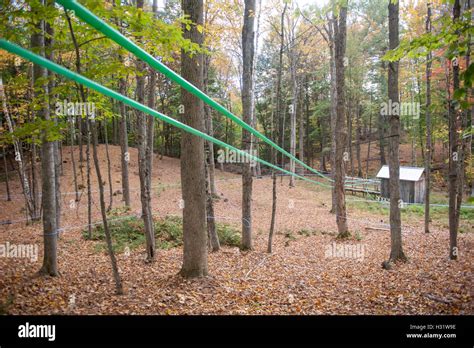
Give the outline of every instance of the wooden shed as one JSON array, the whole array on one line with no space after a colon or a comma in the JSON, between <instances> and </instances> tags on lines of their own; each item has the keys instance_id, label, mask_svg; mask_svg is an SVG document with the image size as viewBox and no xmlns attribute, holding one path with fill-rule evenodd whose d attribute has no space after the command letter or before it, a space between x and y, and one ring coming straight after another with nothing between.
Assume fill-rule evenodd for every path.
<instances>
[{"instance_id":1,"label":"wooden shed","mask_svg":"<svg viewBox=\"0 0 474 348\"><path fill-rule=\"evenodd\" d=\"M424 168L414 167L408 167L400 166L400 198L407 203L423 203L425 195L425 177ZM377 178L381 178L381 185L380 187L381 197L389 198L389 167L385 165L378 171Z\"/></svg>"}]
</instances>

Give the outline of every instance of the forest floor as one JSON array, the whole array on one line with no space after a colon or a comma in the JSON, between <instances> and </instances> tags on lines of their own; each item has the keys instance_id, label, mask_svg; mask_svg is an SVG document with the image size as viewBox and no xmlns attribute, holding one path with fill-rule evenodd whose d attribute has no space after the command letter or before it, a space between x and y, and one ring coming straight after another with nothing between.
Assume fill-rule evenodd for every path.
<instances>
[{"instance_id":1,"label":"forest floor","mask_svg":"<svg viewBox=\"0 0 474 348\"><path fill-rule=\"evenodd\" d=\"M39 259L0 257L0 313L15 314L473 314L473 220L462 220L463 232L458 235L459 261L448 260L449 239L447 225L447 209L445 218L434 219L431 234L424 234L422 214L404 214L402 230L404 249L410 261L397 265L390 271L382 270L381 263L389 257L390 239L386 210L366 208L373 203L364 202L362 197L348 196L348 201L359 200L348 204L349 227L353 237L344 241L335 240L337 229L334 215L329 213L331 192L319 186L297 180L296 188L288 189L288 178L278 179L277 233L274 239L273 254L266 253L271 211L271 178L255 179L253 201L254 251L242 252L236 247L222 247L221 251L209 254L209 276L203 279L185 280L178 276L182 260L182 247L158 250L155 263L145 263L143 246L131 250L130 254L119 252L117 257L126 292L120 296L114 295L114 284L108 255L96 245L104 242L84 240L82 232L87 226L87 194L83 193L79 202L75 202L73 179L68 146L63 151L64 175L62 179L63 207L62 224L64 231L59 237L58 250L60 277L36 277L42 261L42 223L26 225L20 221L24 218L23 204L18 181L11 183L14 201L5 202L5 185L0 185L0 221L12 223L0 225L0 245L37 244ZM165 157L154 161L152 206L156 218L180 214L180 160ZM216 219L240 229L241 177L217 170L217 187L221 197L215 201ZM119 207L123 206L120 193L113 196L116 215L139 215L139 185L136 149L131 148L130 183L132 189L132 209L121 213ZM113 192L121 189L120 152L118 147L110 146ZM108 188L105 154L105 146L99 148L103 176ZM93 221L100 222L98 193L94 192ZM97 180L93 170L93 188L97 189Z\"/></svg>"}]
</instances>

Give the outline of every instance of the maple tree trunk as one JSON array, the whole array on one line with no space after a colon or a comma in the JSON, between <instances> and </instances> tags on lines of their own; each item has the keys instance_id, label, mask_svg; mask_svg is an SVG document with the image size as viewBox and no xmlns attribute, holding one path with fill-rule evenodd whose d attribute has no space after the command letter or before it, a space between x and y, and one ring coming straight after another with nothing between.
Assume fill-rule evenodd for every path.
<instances>
[{"instance_id":1,"label":"maple tree trunk","mask_svg":"<svg viewBox=\"0 0 474 348\"><path fill-rule=\"evenodd\" d=\"M276 178L275 171L273 171L272 174L272 209L271 220L267 250L268 253L272 253L272 244L274 233L276 221L276 209L277 197L276 182ZM273 161L276 162L276 160Z\"/></svg>"},{"instance_id":2,"label":"maple tree trunk","mask_svg":"<svg viewBox=\"0 0 474 348\"><path fill-rule=\"evenodd\" d=\"M111 234L109 228L107 219L105 202L103 181L101 173L98 155L97 150L98 145L97 132L97 128L95 120L93 120L88 122L91 129L92 135L92 139L93 159L97 176L99 189L101 214L108 252L111 262L114 280L115 280L116 294L120 295L124 293L123 288L122 281L119 272L113 248Z\"/></svg>"},{"instance_id":3,"label":"maple tree trunk","mask_svg":"<svg viewBox=\"0 0 474 348\"><path fill-rule=\"evenodd\" d=\"M243 56L242 93L243 121L250 125L253 125L254 109L254 67L255 37L254 33L256 4L255 0L245 0L244 21L242 32L242 52ZM241 249L248 250L252 249L252 193L253 181L251 164L249 160L245 157L242 167L242 232ZM251 133L243 129L242 132L242 147L245 152L251 153L252 149L252 137Z\"/></svg>"},{"instance_id":4,"label":"maple tree trunk","mask_svg":"<svg viewBox=\"0 0 474 348\"><path fill-rule=\"evenodd\" d=\"M378 129L379 143L380 163L381 166L386 165L385 150L385 124L387 121L382 113L383 112L379 112L378 117ZM383 62L382 64L382 68L385 68L385 64Z\"/></svg>"},{"instance_id":5,"label":"maple tree trunk","mask_svg":"<svg viewBox=\"0 0 474 348\"><path fill-rule=\"evenodd\" d=\"M37 148L36 144L32 144L30 157L31 167L31 192L30 199L32 200L33 208L33 215L32 219L34 220L41 217L40 207L40 201L39 196L40 192L38 185L38 177L36 165L36 160L38 156L37 153Z\"/></svg>"},{"instance_id":6,"label":"maple tree trunk","mask_svg":"<svg viewBox=\"0 0 474 348\"><path fill-rule=\"evenodd\" d=\"M59 232L61 229L61 221L62 217L61 213L62 205L61 192L60 177L62 174L62 152L59 146L60 142L55 140L53 143L53 147L55 166L54 164L55 172L55 186L56 208L56 227ZM44 24L45 28L44 44L45 50L45 57L51 61L54 61L54 31L53 26L45 20ZM46 71L48 78L48 100L50 111L54 106L54 97L53 92L55 88L55 80L53 72ZM54 7L54 0L46 0L45 5L48 7ZM37 194L36 185L36 175L33 178L33 187ZM36 152L32 166L32 170L35 170L36 166ZM58 125L58 115L55 115L53 119L56 126ZM37 203L36 194L35 196L34 202Z\"/></svg>"},{"instance_id":7,"label":"maple tree trunk","mask_svg":"<svg viewBox=\"0 0 474 348\"><path fill-rule=\"evenodd\" d=\"M463 165L464 169L464 176L466 183L466 193L471 195L472 198L474 191L474 177L471 175L469 179L465 169L472 168L472 143L473 135L471 132L470 137L467 133L463 138L463 153L464 161ZM474 105L471 105L470 110L465 110L465 115L463 115L463 129L466 130L472 129L474 126ZM468 46L465 57L465 66L469 67L471 63L471 52L472 54L471 46ZM471 0L467 0L465 3L465 12L471 12ZM468 35L468 42L471 42L472 35ZM468 97L468 94L466 94L466 102ZM469 192L469 185L471 188L471 192ZM470 186L467 181L470 179Z\"/></svg>"},{"instance_id":8,"label":"maple tree trunk","mask_svg":"<svg viewBox=\"0 0 474 348\"><path fill-rule=\"evenodd\" d=\"M122 188L123 200L126 207L131 207L130 198L129 175L129 160L130 158L128 146L128 136L126 116L126 112L125 103L119 102L120 115L119 128L119 138L121 153L121 176ZM126 81L122 77L119 81L119 92L124 95L126 95Z\"/></svg>"},{"instance_id":9,"label":"maple tree trunk","mask_svg":"<svg viewBox=\"0 0 474 348\"><path fill-rule=\"evenodd\" d=\"M281 100L281 93L282 95L281 87L282 75L283 63L284 41L284 20L286 11L288 6L288 2L285 2L281 17L280 30L280 41L279 58L277 82L277 115L276 119L278 123L278 131L279 143L280 147L284 149L284 144L285 136L284 132L285 120L285 113L284 108L286 104L284 100ZM283 154L280 151L277 155L279 160L279 165L282 169L285 167L284 158ZM281 176L281 180L283 180L283 176Z\"/></svg>"},{"instance_id":10,"label":"maple tree trunk","mask_svg":"<svg viewBox=\"0 0 474 348\"><path fill-rule=\"evenodd\" d=\"M389 150L389 180L390 202L390 224L391 246L391 251L389 260L383 264L385 268L390 268L390 263L397 261L406 261L406 257L403 251L402 245L400 203L400 167L399 154L400 132L400 116L391 111L389 118L390 131ZM389 18L389 49L395 49L399 44L399 2L391 2L388 6ZM398 62L390 62L388 65L388 97L392 104L399 102L398 79Z\"/></svg>"},{"instance_id":11,"label":"maple tree trunk","mask_svg":"<svg viewBox=\"0 0 474 348\"><path fill-rule=\"evenodd\" d=\"M456 108L454 100L450 100L449 125L449 145L450 149L449 156L449 218L450 245L449 258L455 261L458 257L457 237L459 221L459 204L462 199L462 182L460 177L461 171L460 169L462 161L462 157L460 153L459 139L460 127L459 113ZM459 73L459 64L452 64L453 79L453 90L456 91L460 88ZM453 9L453 23L459 20L461 10L459 0L454 0Z\"/></svg>"},{"instance_id":12,"label":"maple tree trunk","mask_svg":"<svg viewBox=\"0 0 474 348\"><path fill-rule=\"evenodd\" d=\"M151 201L152 193L152 176L153 168L154 146L155 116L147 115L146 134L146 152L145 150L147 169L146 173L147 193L147 197L148 201L147 204L149 223L150 228L153 230L152 234L154 239L154 227ZM148 107L155 110L156 98L156 94L157 74L155 70L149 67L148 99ZM157 0L153 1L152 11L155 17L157 15L158 7Z\"/></svg>"},{"instance_id":13,"label":"maple tree trunk","mask_svg":"<svg viewBox=\"0 0 474 348\"><path fill-rule=\"evenodd\" d=\"M91 180L91 175L90 170L91 172L90 159L90 122L89 118L85 118L86 130L86 135L87 139L86 150L86 163L87 191L88 213L87 211L88 223L88 238L91 239L92 237L92 203Z\"/></svg>"},{"instance_id":14,"label":"maple tree trunk","mask_svg":"<svg viewBox=\"0 0 474 348\"><path fill-rule=\"evenodd\" d=\"M119 125L119 141L121 153L121 174L122 196L122 200L124 201L125 207L129 208L131 204L130 199L129 174L129 161L130 157L128 147L128 135L126 115L126 108L124 102L118 102L120 116ZM119 93L125 96L127 95L127 83L125 77L120 77L118 83ZM114 20L117 27L119 27L119 31L122 32L122 23L116 16ZM121 54L118 54L118 59L121 64L123 64L124 60ZM112 0L112 6L116 7L116 0Z\"/></svg>"},{"instance_id":15,"label":"maple tree trunk","mask_svg":"<svg viewBox=\"0 0 474 348\"><path fill-rule=\"evenodd\" d=\"M261 16L262 10L262 0L258 0L258 12L256 20L255 39L255 47L258 47L259 43L260 31ZM262 176L261 167L261 163L256 161L256 165L252 169L253 176L260 177ZM255 149L255 153L256 157L260 157L260 150L259 141L252 142ZM252 127L256 129L257 127L257 118L255 115L255 110L254 108L253 122ZM258 59L254 59L253 61L254 69L255 72L255 67ZM253 98L256 98L255 93Z\"/></svg>"},{"instance_id":16,"label":"maple tree trunk","mask_svg":"<svg viewBox=\"0 0 474 348\"><path fill-rule=\"evenodd\" d=\"M284 40L284 19L288 4L285 2L280 21L280 39L279 62L277 74L276 89L276 95L275 116L272 122L272 137L281 138L281 146L283 142L282 138L279 133L283 131L281 119L282 119L281 111L281 98L282 90L281 92L283 58ZM268 243L267 250L268 254L272 252L272 242L275 229L276 221L277 191L276 182L277 178L274 170L272 170L272 209L271 220ZM283 168L283 156L281 153L277 153L274 148L271 148L271 155L273 164L277 165L280 162ZM281 159L278 161L278 156Z\"/></svg>"},{"instance_id":17,"label":"maple tree trunk","mask_svg":"<svg viewBox=\"0 0 474 348\"><path fill-rule=\"evenodd\" d=\"M57 248L58 230L56 214L56 180L54 150L54 142L48 141L46 131L42 132L41 160L42 187L43 231L44 253L43 263L39 273L45 275L54 276L58 276ZM36 64L33 67L33 78L36 85L38 81L42 81L44 94L42 97L42 106L37 112L38 117L50 122L51 118L48 98L49 92L49 87L47 81L47 70ZM32 46L40 49L41 55L44 56L45 46L45 22L41 19L37 24L38 31L31 36ZM45 0L40 2L40 6L45 6Z\"/></svg>"},{"instance_id":18,"label":"maple tree trunk","mask_svg":"<svg viewBox=\"0 0 474 348\"><path fill-rule=\"evenodd\" d=\"M205 163L206 191L207 226L209 247L212 252L217 252L220 248L220 244L216 228L213 196L217 196L214 171L215 167L214 158L213 143L209 141L204 141L205 148L205 152L207 155L207 159ZM205 103L204 107L205 117L205 127L208 135L213 136L213 124L211 110L209 106ZM207 86L210 60L209 56L204 56L203 77L204 91L207 95L208 90Z\"/></svg>"},{"instance_id":19,"label":"maple tree trunk","mask_svg":"<svg viewBox=\"0 0 474 348\"><path fill-rule=\"evenodd\" d=\"M204 139L182 131L181 138L181 176L182 194L184 202L183 217L183 262L180 274L187 278L206 276L208 272L207 255L206 203L205 181L206 183L204 163L205 159L204 150ZM181 88L181 97L185 112L182 116L182 122L200 131L204 131L204 116L203 101ZM203 59L202 54L196 54L191 57L182 49L181 56L181 76L198 88L203 89ZM203 0L182 0L182 8L184 15L188 15L190 20L198 25L203 25ZM194 24L189 30L183 25L184 37L198 44L203 44L202 32L201 34Z\"/></svg>"},{"instance_id":20,"label":"maple tree trunk","mask_svg":"<svg viewBox=\"0 0 474 348\"><path fill-rule=\"evenodd\" d=\"M346 138L347 140L347 153L349 157L350 161L351 175L351 177L354 177L354 163L353 159L352 142L352 133L353 129L352 118L352 113L353 109L351 103L349 99L347 110L346 108L347 121L347 125L348 129Z\"/></svg>"},{"instance_id":21,"label":"maple tree trunk","mask_svg":"<svg viewBox=\"0 0 474 348\"><path fill-rule=\"evenodd\" d=\"M210 187L210 183L209 166L207 162L205 162L206 189L206 208L207 218L206 216L209 247L212 252L217 252L220 248L220 244L216 228L215 220L216 222L214 209L213 196ZM206 151L208 145L206 141L205 143Z\"/></svg>"},{"instance_id":22,"label":"maple tree trunk","mask_svg":"<svg viewBox=\"0 0 474 348\"><path fill-rule=\"evenodd\" d=\"M147 141L147 117L144 112L137 111L137 135L138 157L138 164L140 187L140 197L146 244L147 262L152 262L155 258L155 243L154 228L151 213L150 203L151 201L149 185L150 180L149 177L150 164L148 163L149 157L147 155L147 151L150 155L150 145ZM137 74L136 79L136 96L139 103L144 104L145 100L145 76ZM143 61L136 59L136 69L139 71L146 71L146 65ZM138 9L143 9L144 4L144 0L137 0L136 5ZM141 42L141 37L137 36L137 41Z\"/></svg>"},{"instance_id":23,"label":"maple tree trunk","mask_svg":"<svg viewBox=\"0 0 474 348\"><path fill-rule=\"evenodd\" d=\"M292 52L290 52L291 57L290 61L291 61L290 65L292 85L292 108L290 118L290 151L291 155L296 156L296 128L297 106L297 97L298 89L297 84L295 54L292 48ZM295 166L295 161L291 159L290 162L290 171L293 173L297 172ZM295 180L294 176L290 176L289 184L290 188L295 186ZM294 37L290 39L294 42Z\"/></svg>"},{"instance_id":24,"label":"maple tree trunk","mask_svg":"<svg viewBox=\"0 0 474 348\"><path fill-rule=\"evenodd\" d=\"M466 109L459 111L460 121L460 149L459 172L459 193L457 199L458 213L460 216L461 207L464 193L468 191L468 187L467 183L468 179L468 174L466 170L469 167L471 156L472 133L470 135L465 133L470 129L472 131L472 126L469 121L469 113L474 110L474 106L471 104L471 110ZM468 45L465 56L465 64L466 68L470 66L471 45ZM464 1L464 11L471 13L471 7L470 0ZM466 93L465 102L469 104L469 93ZM471 35L468 34L468 39L470 43ZM459 216L457 218L459 226Z\"/></svg>"},{"instance_id":25,"label":"maple tree trunk","mask_svg":"<svg viewBox=\"0 0 474 348\"><path fill-rule=\"evenodd\" d=\"M77 180L77 175L76 164L74 154L75 127L73 119L74 120L76 119L72 115L69 119L70 125L70 151L71 161L73 173L73 179L75 194L75 202L79 202L79 192Z\"/></svg>"},{"instance_id":26,"label":"maple tree trunk","mask_svg":"<svg viewBox=\"0 0 474 348\"><path fill-rule=\"evenodd\" d=\"M303 96L302 98L303 91L304 90L300 89L300 102L301 108L299 120L298 141L299 160L303 162L304 162L304 136L305 132L304 125L304 114L302 108L303 110ZM304 175L305 171L305 168L299 164L298 169L298 173Z\"/></svg>"},{"instance_id":27,"label":"maple tree trunk","mask_svg":"<svg viewBox=\"0 0 474 348\"><path fill-rule=\"evenodd\" d=\"M87 142L86 149L86 159L87 201L88 205L87 209L88 227L88 238L92 239L92 202L90 164L90 123L89 118L82 120L82 115L78 115L78 121L80 145L80 162L83 163L83 152L82 145L84 129L85 128ZM79 47L73 28L71 19L67 11L64 12L67 20L69 30L74 47L75 55L75 60L76 70L79 75L82 72L81 59ZM83 85L79 83L78 88L82 102L86 104L87 98L85 89ZM83 176L83 164L80 165L81 176ZM85 127L83 126L85 121Z\"/></svg>"},{"instance_id":28,"label":"maple tree trunk","mask_svg":"<svg viewBox=\"0 0 474 348\"><path fill-rule=\"evenodd\" d=\"M425 111L426 123L426 153L424 157L425 163L425 213L424 228L426 233L429 233L430 211L430 196L431 174L432 149L431 128L431 109L430 111L431 103L431 62L432 56L431 51L429 51L426 58L426 107ZM431 33L431 5L428 1L427 6L426 33Z\"/></svg>"},{"instance_id":29,"label":"maple tree trunk","mask_svg":"<svg viewBox=\"0 0 474 348\"><path fill-rule=\"evenodd\" d=\"M337 93L336 70L335 47L335 34L336 20L333 13L333 16L329 24L329 33L328 37L330 56L330 79L331 117L330 121L331 131L331 151L330 155L331 173L332 179L335 179L336 162L335 164L336 150L336 131L337 109ZM336 213L336 188L333 182L331 193L331 213Z\"/></svg>"},{"instance_id":30,"label":"maple tree trunk","mask_svg":"<svg viewBox=\"0 0 474 348\"><path fill-rule=\"evenodd\" d=\"M104 137L106 154L107 164L108 179L109 185L109 204L106 211L110 211L112 209L113 201L113 186L112 182L111 165L110 157L109 152L108 142L107 125L106 126L107 121L105 119L104 122Z\"/></svg>"},{"instance_id":31,"label":"maple tree trunk","mask_svg":"<svg viewBox=\"0 0 474 348\"><path fill-rule=\"evenodd\" d=\"M357 166L358 170L357 174L358 178L363 176L362 172L361 155L361 149L360 144L362 140L361 133L361 117L362 107L359 103L357 106L356 131L356 148Z\"/></svg>"},{"instance_id":32,"label":"maple tree trunk","mask_svg":"<svg viewBox=\"0 0 474 348\"><path fill-rule=\"evenodd\" d=\"M347 130L345 122L345 78L344 74L345 70L344 64L344 60L346 45L346 28L347 6L341 5L339 9L339 14L337 28L335 35L335 51L337 99L337 114L335 127L336 131L335 168L334 185L336 200L336 219L338 230L338 238L346 238L350 236L347 223L344 184L345 175L344 160L344 151L347 140Z\"/></svg>"},{"instance_id":33,"label":"maple tree trunk","mask_svg":"<svg viewBox=\"0 0 474 348\"><path fill-rule=\"evenodd\" d=\"M372 114L371 111L369 115L368 136L368 146L367 150L366 167L366 177L368 177L369 171L370 154L371 144L372 123Z\"/></svg>"},{"instance_id":34,"label":"maple tree trunk","mask_svg":"<svg viewBox=\"0 0 474 348\"><path fill-rule=\"evenodd\" d=\"M306 75L305 82L306 87L305 92L305 108L306 130L305 128L306 135L306 157L309 165L311 166L312 158L312 148L310 148L310 111L309 107L310 107L308 79ZM324 171L328 171L326 169L326 164L324 155L323 155L321 163L321 165ZM324 135L322 135L322 139L324 139ZM322 149L324 145L322 144Z\"/></svg>"},{"instance_id":35,"label":"maple tree trunk","mask_svg":"<svg viewBox=\"0 0 474 348\"><path fill-rule=\"evenodd\" d=\"M152 230L152 235L154 240L154 229L152 211L151 205L152 189L152 173L153 167L154 145L154 137L155 119L152 115L147 115L146 118L147 123L146 126L146 144L145 153L146 163L147 169L145 173L147 196L147 207L148 213L149 225ZM155 71L150 71L149 88L148 102L148 106L153 109L155 108L156 73Z\"/></svg>"}]
</instances>

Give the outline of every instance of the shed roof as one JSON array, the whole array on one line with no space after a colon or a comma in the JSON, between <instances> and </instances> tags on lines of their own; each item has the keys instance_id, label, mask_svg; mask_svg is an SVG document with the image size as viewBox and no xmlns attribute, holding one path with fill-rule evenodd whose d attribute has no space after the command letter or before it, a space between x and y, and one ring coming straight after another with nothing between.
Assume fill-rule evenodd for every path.
<instances>
[{"instance_id":1,"label":"shed roof","mask_svg":"<svg viewBox=\"0 0 474 348\"><path fill-rule=\"evenodd\" d=\"M405 181L419 181L424 171L424 168L414 167L408 167L400 166L400 180ZM379 178L383 178L388 179L389 177L389 168L387 165L383 165L385 166L382 166L378 173L376 177Z\"/></svg>"}]
</instances>

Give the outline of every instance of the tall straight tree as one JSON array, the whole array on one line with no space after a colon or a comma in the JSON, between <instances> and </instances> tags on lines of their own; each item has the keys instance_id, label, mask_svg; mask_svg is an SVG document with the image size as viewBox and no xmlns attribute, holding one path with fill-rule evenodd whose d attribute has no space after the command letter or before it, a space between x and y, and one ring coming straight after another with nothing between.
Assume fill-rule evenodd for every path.
<instances>
[{"instance_id":1,"label":"tall straight tree","mask_svg":"<svg viewBox=\"0 0 474 348\"><path fill-rule=\"evenodd\" d=\"M294 14L291 14L289 24L289 44L290 48L288 53L289 57L290 65L290 74L292 89L292 101L290 113L290 151L291 155L296 156L296 124L298 101L297 69L297 50L295 32L295 28L298 22L293 18ZM295 174L296 168L295 161L292 158L290 161L290 171ZM289 187L295 187L295 180L294 176L290 176Z\"/></svg>"},{"instance_id":2,"label":"tall straight tree","mask_svg":"<svg viewBox=\"0 0 474 348\"><path fill-rule=\"evenodd\" d=\"M467 191L466 193L469 192L469 184L471 187L471 197L474 197L474 178L471 174L470 178L466 175L467 173L466 169L471 169L472 173L472 151L473 147L472 145L473 135L472 132L469 137L469 133L462 137L463 155L463 161L464 159L463 168L464 171L463 176ZM472 103L470 109L464 111L462 123L462 128L466 131L474 127L474 103ZM471 63L471 58L472 52L471 45L468 45L465 55L465 66L469 67ZM465 1L465 6L464 11L472 14L472 6L471 4L472 0ZM468 42L471 42L473 36L468 34ZM470 95L466 94L466 102L468 99ZM460 196L461 200L462 200L462 195Z\"/></svg>"},{"instance_id":3,"label":"tall straight tree","mask_svg":"<svg viewBox=\"0 0 474 348\"><path fill-rule=\"evenodd\" d=\"M48 140L47 131L43 131L42 136L41 161L42 185L43 226L44 253L43 264L39 274L54 276L58 276L57 250L58 229L56 215L56 180L54 150L54 142ZM35 90L42 90L41 101L41 107L37 113L38 117L48 122L51 122L50 107L48 97L49 93L49 89L47 81L48 75L47 70L38 65L33 65L33 76L35 84ZM32 46L38 50L43 57L45 53L45 20L39 20L37 24L37 30L32 36ZM44 9L38 8L45 6L45 0L42 0L39 4L31 6L33 11L37 17Z\"/></svg>"},{"instance_id":4,"label":"tall straight tree","mask_svg":"<svg viewBox=\"0 0 474 348\"><path fill-rule=\"evenodd\" d=\"M120 114L119 127L119 140L121 151L121 176L122 186L123 200L126 207L130 207L131 204L130 199L129 174L129 159L130 159L128 147L128 140L126 114L126 108L124 102L119 102L119 110ZM121 76L118 81L119 89L119 93L123 95L127 95L127 83L125 77ZM117 18L115 18L115 23L119 28L120 32L122 25L121 21ZM120 63L123 63L124 60L120 52L118 52L118 58ZM114 0L112 4L115 8L117 0Z\"/></svg>"},{"instance_id":5,"label":"tall straight tree","mask_svg":"<svg viewBox=\"0 0 474 348\"><path fill-rule=\"evenodd\" d=\"M426 109L425 113L426 119L426 143L425 166L426 185L425 192L425 220L424 227L426 233L429 233L430 209L430 186L431 168L432 152L431 129L431 63L432 55L431 51L429 51L426 58ZM431 32L431 4L429 1L427 5L426 32L429 33Z\"/></svg>"},{"instance_id":6,"label":"tall straight tree","mask_svg":"<svg viewBox=\"0 0 474 348\"><path fill-rule=\"evenodd\" d=\"M147 115L146 136L146 149L145 153L146 157L147 171L146 175L147 183L147 187L146 187L148 191L147 195L148 201L147 207L149 210L149 218L151 222L151 227L153 230L153 225L151 205L151 199L152 191L151 193L152 177L153 164L154 146L154 139L155 119L156 118L150 115ZM151 109L155 109L156 99L156 95L157 73L153 68L149 67L148 97L148 105ZM152 10L155 19L158 13L158 0L153 0Z\"/></svg>"},{"instance_id":7,"label":"tall straight tree","mask_svg":"<svg viewBox=\"0 0 474 348\"><path fill-rule=\"evenodd\" d=\"M347 6L347 1L340 2L337 21L335 27L335 58L336 80L336 93L337 99L335 132L336 130L335 157L334 186L336 201L336 219L338 230L338 238L346 238L350 236L347 223L344 184L345 174L344 155L344 151L347 141L347 136L345 114L345 68L346 32Z\"/></svg>"},{"instance_id":8,"label":"tall straight tree","mask_svg":"<svg viewBox=\"0 0 474 348\"><path fill-rule=\"evenodd\" d=\"M462 148L460 145L459 133L461 133L460 128L460 118L463 112L458 109L455 100L450 100L449 111L449 144L450 148L449 157L449 218L450 244L449 258L455 261L458 257L457 236L459 221L459 214L463 191L461 178L462 166ZM459 63L452 65L453 90L456 91L460 88L459 67ZM453 22L457 22L460 18L461 12L460 0L455 0L453 6Z\"/></svg>"},{"instance_id":9,"label":"tall straight tree","mask_svg":"<svg viewBox=\"0 0 474 348\"><path fill-rule=\"evenodd\" d=\"M337 94L336 71L335 46L335 31L336 27L335 10L334 7L330 19L328 17L327 34L327 41L329 45L330 55L330 80L331 86L330 90L331 108L331 117L330 121L331 131L331 151L330 155L331 167L331 173L333 180L335 177L335 170L336 166L335 162L336 152L336 130L337 108ZM336 213L336 197L335 184L332 188L331 205L330 213Z\"/></svg>"},{"instance_id":10,"label":"tall straight tree","mask_svg":"<svg viewBox=\"0 0 474 348\"><path fill-rule=\"evenodd\" d=\"M62 174L62 153L60 149L60 142L55 140L54 145L55 173L55 184L56 206L56 221L57 229L61 230L61 204L60 177ZM45 20L45 28L44 26L45 34L44 42L45 50L45 57L54 62L54 26L49 22ZM54 100L55 80L54 73L47 71L49 80L48 83L48 91L50 94L48 98L51 110L55 102ZM45 4L47 7L54 8L54 0L46 0ZM57 114L54 118L54 124L58 125L58 117ZM33 188L35 188L36 181L34 178L33 183L34 183ZM36 161L36 157L34 156L34 160ZM35 197L35 203L37 200Z\"/></svg>"},{"instance_id":11,"label":"tall straight tree","mask_svg":"<svg viewBox=\"0 0 474 348\"><path fill-rule=\"evenodd\" d=\"M389 260L383 263L384 268L391 268L390 262L398 261L406 261L406 257L403 251L402 244L400 202L400 166L399 155L400 133L400 117L398 112L390 112L389 119L390 132L389 143L389 181L390 203L390 221L391 243L391 251ZM388 10L389 18L389 49L394 49L398 47L399 43L399 4L398 0L389 0ZM398 71L399 65L398 61L388 63L388 97L393 105L398 105L399 101L398 80Z\"/></svg>"},{"instance_id":12,"label":"tall straight tree","mask_svg":"<svg viewBox=\"0 0 474 348\"><path fill-rule=\"evenodd\" d=\"M280 128L282 116L282 102L281 98L282 92L282 79L283 61L284 41L285 37L284 24L285 14L289 3L285 1L280 20L280 43L278 65L276 80L276 96L275 109L274 113L275 117L272 121L272 138L279 138L279 133L282 128ZM268 254L272 252L272 244L273 236L275 231L276 217L277 194L276 181L276 175L274 169L272 172L272 209L271 220L267 250ZM273 164L278 165L278 155L272 147L271 154ZM280 153L280 163L283 163L283 157Z\"/></svg>"},{"instance_id":13,"label":"tall straight tree","mask_svg":"<svg viewBox=\"0 0 474 348\"><path fill-rule=\"evenodd\" d=\"M119 273L119 269L113 249L112 238L109 227L106 213L104 189L104 183L101 172L100 167L99 157L97 151L98 146L97 125L95 119L95 113L90 120L88 118L88 122L91 133L92 141L93 159L98 181L99 191L100 207L104 231L107 247L108 252L111 262L112 271L115 282L116 292L117 295L122 295L124 291L121 277Z\"/></svg>"},{"instance_id":14,"label":"tall straight tree","mask_svg":"<svg viewBox=\"0 0 474 348\"><path fill-rule=\"evenodd\" d=\"M150 174L151 166L147 160L151 160L151 156L147 157L147 148L152 145L148 144L147 129L147 116L142 112L137 112L137 130L138 152L138 164L140 184L140 194L142 210L142 216L144 223L146 242L147 261L150 262L154 260L155 256L155 244L154 229L151 211L151 201L149 183L151 183ZM137 101L144 105L145 95L145 77L142 72L146 70L146 64L138 59L136 62L137 71L136 80L136 89ZM137 0L136 4L138 11L143 10L144 0ZM139 35L136 40L140 41L141 37ZM140 17L137 19L140 21Z\"/></svg>"},{"instance_id":15,"label":"tall straight tree","mask_svg":"<svg viewBox=\"0 0 474 348\"><path fill-rule=\"evenodd\" d=\"M183 264L180 272L183 277L189 278L206 276L208 272L207 255L206 203L206 192L205 187L206 183L204 163L205 159L204 150L204 139L182 131L181 138L181 175L182 195L184 203L183 216ZM203 0L182 0L182 11L192 21L193 25L187 27L183 25L184 38L200 45L203 43L203 36L198 26L203 26ZM184 123L200 131L205 132L203 101L181 88L181 99L185 112L181 118ZM203 87L203 57L201 53L194 54L192 57L182 50L181 57L181 76L201 90Z\"/></svg>"},{"instance_id":16,"label":"tall straight tree","mask_svg":"<svg viewBox=\"0 0 474 348\"><path fill-rule=\"evenodd\" d=\"M242 33L242 52L243 56L242 93L243 121L250 125L253 125L254 111L254 77L255 27L256 5L256 0L245 0L244 19ZM252 188L253 184L251 163L246 159L242 165L242 244L241 246L243 250L252 249ZM242 149L250 154L252 150L252 134L246 130L242 130Z\"/></svg>"}]
</instances>

